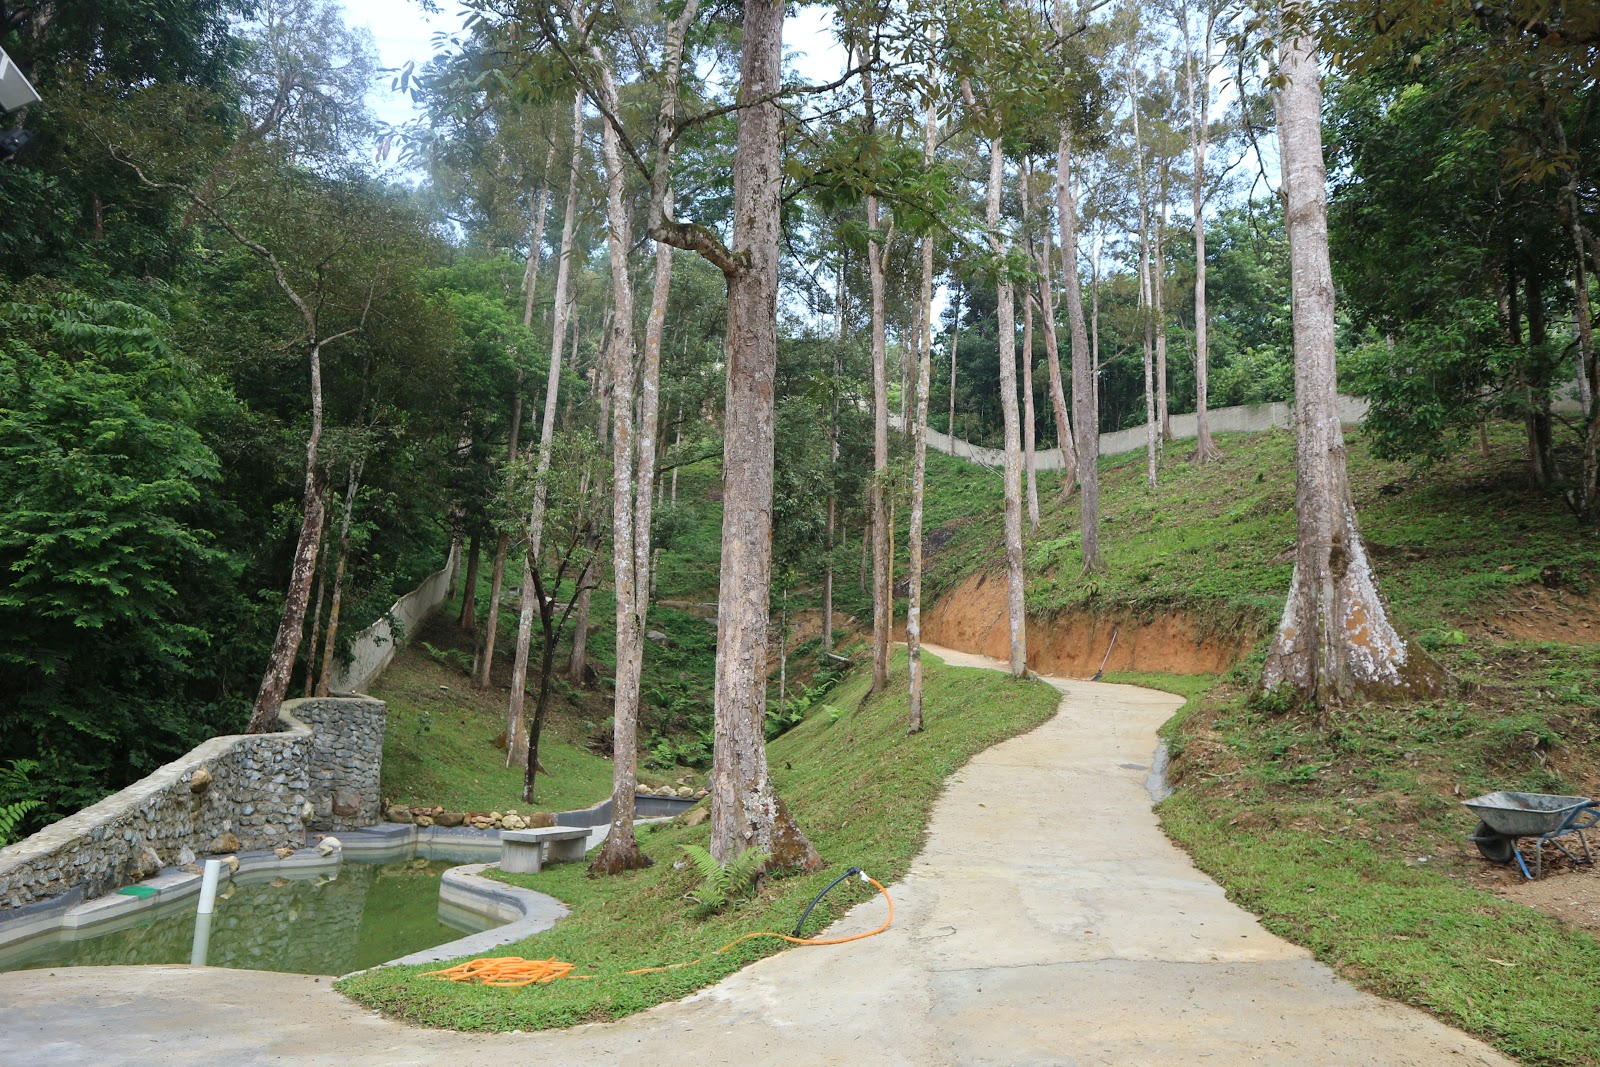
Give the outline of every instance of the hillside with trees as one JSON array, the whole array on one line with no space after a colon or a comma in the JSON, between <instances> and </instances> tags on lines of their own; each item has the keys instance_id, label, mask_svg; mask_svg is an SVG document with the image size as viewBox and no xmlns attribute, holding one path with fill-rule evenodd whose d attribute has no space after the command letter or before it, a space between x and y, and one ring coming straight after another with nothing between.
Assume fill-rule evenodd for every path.
<instances>
[{"instance_id":1,"label":"hillside with trees","mask_svg":"<svg viewBox=\"0 0 1600 1067\"><path fill-rule=\"evenodd\" d=\"M986 571L1004 585L1005 653L1014 677L1027 673L1030 615L1184 613L1256 645L1237 684L1312 730L1353 729L1362 709L1448 702L1478 669L1460 656L1504 662L1481 598L1510 597L1546 612L1540 588L1587 597L1600 523L1600 374L1593 355L1600 132L1594 113L1600 17L1584 5L1428 3L1233 4L1220 1L833 5L809 66L790 50L783 3L469 0L455 29L400 69L380 69L373 40L333 0L108 0L97 4L0 3L0 45L43 99L6 116L0 173L0 696L0 806L35 800L30 829L96 801L217 733L273 730L285 698L326 692L351 636L450 559L467 684L503 707L507 755L533 796L546 717L573 687L607 708L614 819L596 874L648 867L632 826L640 753L672 721L709 729L710 855L722 865L758 849L771 872L815 869L820 857L767 760L771 673L788 655L789 612L814 611L824 658L858 619L871 697L906 697L906 746L940 710L923 701L922 634L936 595ZM664 599L714 618L710 673L669 694L649 634ZM1216 408L1292 401L1293 435L1233 439L1211 429ZM929 454L929 429L1002 449L1001 471L973 471ZM1339 424L1340 390L1371 402L1358 439ZM414 118L396 125L374 117L374 93L409 98ZM1134 457L1101 458L1101 433L1142 432ZM1592 711L1592 663L1578 655L1573 692ZM1193 412L1197 438L1175 440L1171 420ZM1062 474L1038 469L1045 449L1062 450Z\"/></svg>"}]
</instances>

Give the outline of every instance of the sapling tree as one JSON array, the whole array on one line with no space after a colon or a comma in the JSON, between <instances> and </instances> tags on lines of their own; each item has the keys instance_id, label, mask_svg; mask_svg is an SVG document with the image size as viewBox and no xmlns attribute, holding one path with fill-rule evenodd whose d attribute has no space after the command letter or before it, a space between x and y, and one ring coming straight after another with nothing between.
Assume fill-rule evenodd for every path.
<instances>
[{"instance_id":1,"label":"sapling tree","mask_svg":"<svg viewBox=\"0 0 1600 1067\"><path fill-rule=\"evenodd\" d=\"M526 729L523 800L532 803L539 764L539 742L552 688L557 644L568 626L585 577L592 588L596 540L592 535L603 517L596 495L585 489L605 476L607 467L597 439L585 431L556 434L540 459L525 457L507 467L505 483L497 507L501 525L528 545L525 566L533 612L539 625L539 679L533 714ZM539 550L532 548L533 498L542 490L545 495Z\"/></svg>"}]
</instances>

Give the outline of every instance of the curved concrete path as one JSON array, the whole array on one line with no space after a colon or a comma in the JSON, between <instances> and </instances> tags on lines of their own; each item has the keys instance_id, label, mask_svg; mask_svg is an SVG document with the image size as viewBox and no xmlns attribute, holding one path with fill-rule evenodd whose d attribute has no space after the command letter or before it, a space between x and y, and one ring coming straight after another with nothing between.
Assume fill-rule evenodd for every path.
<instances>
[{"instance_id":1,"label":"curved concrete path","mask_svg":"<svg viewBox=\"0 0 1600 1067\"><path fill-rule=\"evenodd\" d=\"M1033 732L982 753L953 777L934 814L927 847L904 882L891 888L897 907L895 925L884 935L836 948L796 949L765 960L694 996L615 1023L542 1034L475 1035L419 1030L366 1013L310 977L181 967L63 969L0 974L4 1027L0 1062L42 1067L88 1063L145 1064L511 1065L686 1062L753 1065L934 1064L1192 1065L1201 1063L1421 1067L1510 1064L1492 1050L1422 1013L1359 992L1299 949L1266 932L1161 834L1143 786L1158 727L1180 703L1172 696L1134 687L1049 678L1065 695L1057 717ZM881 899L858 907L833 929L837 935L881 923ZM999 666L980 657L933 649L953 665Z\"/></svg>"}]
</instances>

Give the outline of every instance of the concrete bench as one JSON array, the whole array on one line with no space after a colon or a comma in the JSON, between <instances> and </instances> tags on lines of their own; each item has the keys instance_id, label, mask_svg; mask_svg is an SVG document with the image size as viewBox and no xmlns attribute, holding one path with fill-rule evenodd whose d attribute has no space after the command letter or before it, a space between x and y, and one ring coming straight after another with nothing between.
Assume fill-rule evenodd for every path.
<instances>
[{"instance_id":1,"label":"concrete bench","mask_svg":"<svg viewBox=\"0 0 1600 1067\"><path fill-rule=\"evenodd\" d=\"M502 845L501 869L508 873L539 873L544 862L583 861L586 853L586 842L591 830L587 827L554 826L519 830L502 830L500 834Z\"/></svg>"}]
</instances>

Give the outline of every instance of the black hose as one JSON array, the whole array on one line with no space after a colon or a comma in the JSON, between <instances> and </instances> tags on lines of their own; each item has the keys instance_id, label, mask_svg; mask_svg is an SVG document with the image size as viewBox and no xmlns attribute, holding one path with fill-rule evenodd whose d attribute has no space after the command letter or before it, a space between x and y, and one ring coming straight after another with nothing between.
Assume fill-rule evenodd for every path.
<instances>
[{"instance_id":1,"label":"black hose","mask_svg":"<svg viewBox=\"0 0 1600 1067\"><path fill-rule=\"evenodd\" d=\"M857 867L851 867L822 890L805 909L795 927L792 936L798 939L801 935L801 931L807 919L817 904L837 885L851 876L861 874L861 869Z\"/></svg>"}]
</instances>

